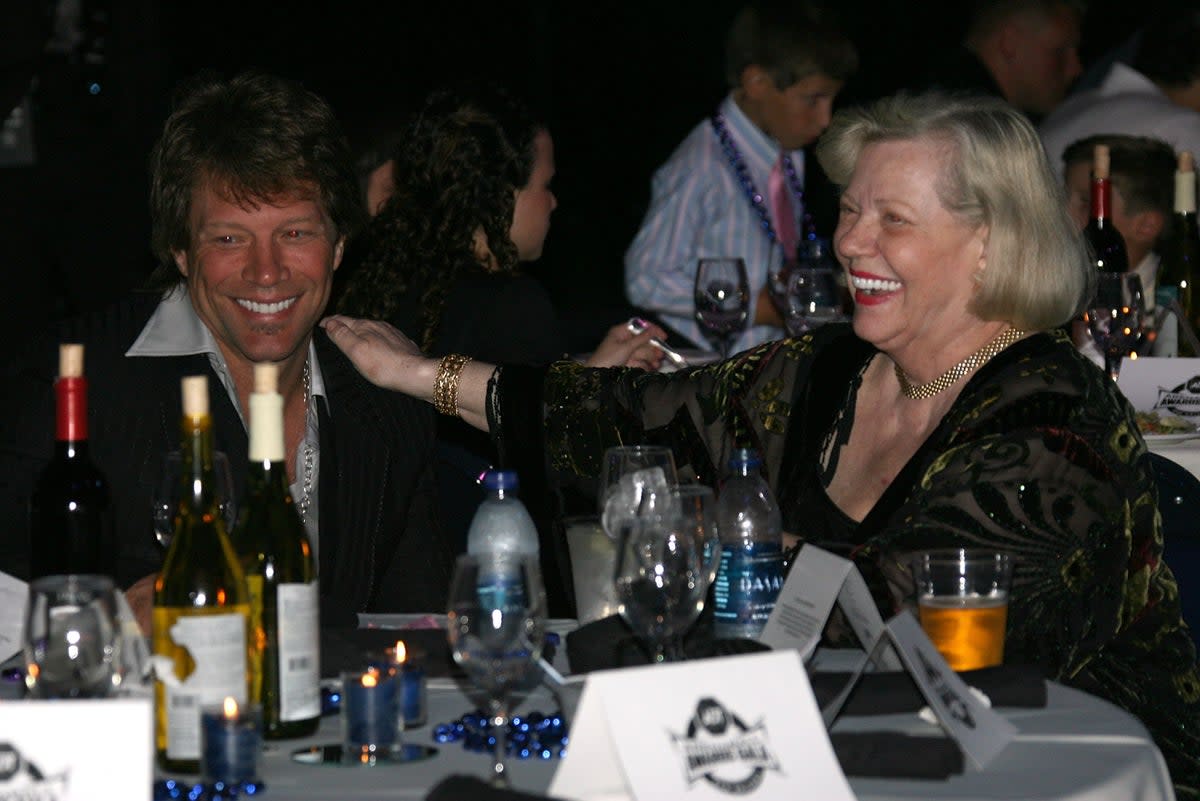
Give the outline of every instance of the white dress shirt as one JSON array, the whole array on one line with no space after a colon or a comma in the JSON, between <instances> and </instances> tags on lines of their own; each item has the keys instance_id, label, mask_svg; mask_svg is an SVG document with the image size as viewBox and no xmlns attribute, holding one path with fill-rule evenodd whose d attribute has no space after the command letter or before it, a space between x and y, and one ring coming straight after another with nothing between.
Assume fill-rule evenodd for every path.
<instances>
[{"instance_id":1,"label":"white dress shirt","mask_svg":"<svg viewBox=\"0 0 1200 801\"><path fill-rule=\"evenodd\" d=\"M246 413L240 406L237 392L225 360L211 332L195 312L186 285L182 285L166 293L134 343L124 355L128 357L167 357L205 354L227 393L244 427L248 431ZM312 454L312 464L307 477L310 489L304 521L316 561L318 551L319 515L319 452L318 417L315 399L319 396L328 403L315 347L310 340L309 349L310 378L312 402L306 403L307 417L304 438L297 450L294 474L298 479L288 488L299 506L304 495L305 470L304 457L306 449Z\"/></svg>"}]
</instances>

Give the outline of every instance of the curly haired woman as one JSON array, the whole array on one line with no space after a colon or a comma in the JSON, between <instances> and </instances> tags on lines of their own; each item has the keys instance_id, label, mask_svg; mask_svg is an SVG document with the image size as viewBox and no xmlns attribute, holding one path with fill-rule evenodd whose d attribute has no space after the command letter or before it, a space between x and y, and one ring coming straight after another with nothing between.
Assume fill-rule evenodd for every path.
<instances>
[{"instance_id":1,"label":"curly haired woman","mask_svg":"<svg viewBox=\"0 0 1200 801\"><path fill-rule=\"evenodd\" d=\"M480 361L537 364L564 358L567 340L548 294L536 279L521 272L521 263L539 259L557 201L549 186L555 172L552 137L524 106L499 89L491 88L466 94L441 89L430 96L406 128L394 162L395 190L378 212L358 247L338 308L340 313L388 321L409 335L427 355L464 354ZM455 419L439 421L439 476L443 525L461 546L482 493L475 480L483 468L501 463L488 437ZM588 365L657 368L663 357L647 340L667 335L657 325L634 337L623 325L613 326L588 361ZM558 507L535 476L522 475L521 494L539 526L545 553ZM566 613L559 600L568 596L549 578L546 590L553 609Z\"/></svg>"}]
</instances>

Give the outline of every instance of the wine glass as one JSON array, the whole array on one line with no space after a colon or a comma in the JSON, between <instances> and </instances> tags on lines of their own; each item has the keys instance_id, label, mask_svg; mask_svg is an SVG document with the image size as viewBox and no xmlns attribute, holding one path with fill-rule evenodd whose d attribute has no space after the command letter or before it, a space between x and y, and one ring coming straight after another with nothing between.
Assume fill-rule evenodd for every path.
<instances>
[{"instance_id":1,"label":"wine glass","mask_svg":"<svg viewBox=\"0 0 1200 801\"><path fill-rule=\"evenodd\" d=\"M1144 321L1145 305L1140 277L1135 273L1102 273L1098 275L1096 293L1084 314L1094 341L1104 356L1106 370L1114 382L1118 379L1122 359L1136 350L1144 334Z\"/></svg>"},{"instance_id":2,"label":"wine glass","mask_svg":"<svg viewBox=\"0 0 1200 801\"><path fill-rule=\"evenodd\" d=\"M728 357L737 333L743 329L749 316L750 304L750 294L745 264L741 258L704 258L699 260L694 287L695 317L710 342L719 349L722 358Z\"/></svg>"},{"instance_id":3,"label":"wine glass","mask_svg":"<svg viewBox=\"0 0 1200 801\"><path fill-rule=\"evenodd\" d=\"M152 498L152 511L156 538L165 551L169 547L174 531L176 514L179 506L182 459L180 451L174 449L164 456L162 470ZM221 451L213 451L213 468L216 485L217 501L228 531L232 531L237 518L237 511L231 467L227 455Z\"/></svg>"},{"instance_id":4,"label":"wine glass","mask_svg":"<svg viewBox=\"0 0 1200 801\"><path fill-rule=\"evenodd\" d=\"M832 269L797 267L788 277L786 294L785 325L790 336L797 336L823 324L843 320L843 292L837 280L838 273Z\"/></svg>"},{"instance_id":5,"label":"wine glass","mask_svg":"<svg viewBox=\"0 0 1200 801\"><path fill-rule=\"evenodd\" d=\"M598 503L602 526L607 534L615 540L622 524L634 518L640 506L643 492L648 488L664 488L678 483L677 473L672 452L667 446L643 445L610 446L605 452L601 472L598 496Z\"/></svg>"},{"instance_id":6,"label":"wine glass","mask_svg":"<svg viewBox=\"0 0 1200 801\"><path fill-rule=\"evenodd\" d=\"M460 556L456 564L450 592L447 635L453 656L474 684L487 694L492 734L495 742L491 784L500 787L508 786L505 765L510 697L513 691L523 685L541 656L545 632L546 602L536 558L503 553L484 553Z\"/></svg>"},{"instance_id":7,"label":"wine glass","mask_svg":"<svg viewBox=\"0 0 1200 801\"><path fill-rule=\"evenodd\" d=\"M26 686L34 697L43 699L64 698L103 698L112 694L121 682L120 635L115 584L111 578L103 575L71 575L47 575L29 584L29 601L23 633L23 649L26 666Z\"/></svg>"},{"instance_id":8,"label":"wine glass","mask_svg":"<svg viewBox=\"0 0 1200 801\"><path fill-rule=\"evenodd\" d=\"M709 584L714 580L719 566L721 547L716 519L716 500L712 488L701 484L681 484L662 490L645 490L638 515L667 514L679 514L689 526L693 527L702 547L702 560L709 575Z\"/></svg>"},{"instance_id":9,"label":"wine glass","mask_svg":"<svg viewBox=\"0 0 1200 801\"><path fill-rule=\"evenodd\" d=\"M646 513L639 516L623 531L618 545L614 579L620 612L637 636L648 643L654 663L680 660L682 656L679 637L695 620L702 609L711 577L705 558L705 543L694 522L677 510L673 513Z\"/></svg>"}]
</instances>

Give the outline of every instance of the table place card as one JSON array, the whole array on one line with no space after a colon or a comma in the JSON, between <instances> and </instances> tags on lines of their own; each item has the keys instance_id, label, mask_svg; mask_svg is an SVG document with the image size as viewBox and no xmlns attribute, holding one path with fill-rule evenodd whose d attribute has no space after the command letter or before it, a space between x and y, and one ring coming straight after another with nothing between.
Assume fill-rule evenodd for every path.
<instances>
[{"instance_id":1,"label":"table place card","mask_svg":"<svg viewBox=\"0 0 1200 801\"><path fill-rule=\"evenodd\" d=\"M22 636L28 601L28 583L0 571L0 662L6 661L20 652L22 648Z\"/></svg>"},{"instance_id":2,"label":"table place card","mask_svg":"<svg viewBox=\"0 0 1200 801\"><path fill-rule=\"evenodd\" d=\"M888 622L886 630L915 682L942 726L978 768L983 769L1018 734L1015 726L975 697L968 686L946 662L910 612L903 611Z\"/></svg>"},{"instance_id":3,"label":"table place card","mask_svg":"<svg viewBox=\"0 0 1200 801\"><path fill-rule=\"evenodd\" d=\"M21 701L4 703L0 718L0 799L44 799L59 801L150 801L153 781L152 699L132 699Z\"/></svg>"},{"instance_id":4,"label":"table place card","mask_svg":"<svg viewBox=\"0 0 1200 801\"><path fill-rule=\"evenodd\" d=\"M766 799L820 798L826 801L852 801L854 797L838 763L800 659L793 651L781 651L589 673L572 726L571 745L557 770L547 794L584 800L627 795L642 801L687 797L690 801L728 801L730 795Z\"/></svg>"},{"instance_id":5,"label":"table place card","mask_svg":"<svg viewBox=\"0 0 1200 801\"><path fill-rule=\"evenodd\" d=\"M1170 413L1193 420L1200 420L1200 358L1140 357L1136 359L1125 359L1122 364L1117 386L1127 398L1136 411L1144 412L1157 411Z\"/></svg>"},{"instance_id":6,"label":"table place card","mask_svg":"<svg viewBox=\"0 0 1200 801\"><path fill-rule=\"evenodd\" d=\"M884 630L884 622L857 567L849 560L810 544L804 544L798 553L761 635L759 641L777 650L790 648L798 650L806 661L817 648L827 620L836 603L840 607L864 648L871 648L879 639ZM891 647L885 643L875 660L880 669L898 670L902 667Z\"/></svg>"}]
</instances>

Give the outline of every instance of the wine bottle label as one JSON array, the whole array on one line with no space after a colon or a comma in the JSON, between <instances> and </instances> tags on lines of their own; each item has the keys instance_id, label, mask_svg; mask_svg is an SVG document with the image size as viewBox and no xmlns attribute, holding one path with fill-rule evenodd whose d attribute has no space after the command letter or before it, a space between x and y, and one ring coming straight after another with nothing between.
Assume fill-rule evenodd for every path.
<instances>
[{"instance_id":1,"label":"wine bottle label","mask_svg":"<svg viewBox=\"0 0 1200 801\"><path fill-rule=\"evenodd\" d=\"M319 673L319 649L318 586L316 581L308 583L281 583L277 588L280 697L280 722L311 719L320 715Z\"/></svg>"},{"instance_id":2,"label":"wine bottle label","mask_svg":"<svg viewBox=\"0 0 1200 801\"><path fill-rule=\"evenodd\" d=\"M247 700L246 661L246 622L249 607L234 607L229 614L186 615L186 609L155 609L155 627L163 623L169 633L170 653L160 654L174 660L174 675L158 679L164 686L165 717L167 738L166 753L169 759L194 760L200 757L200 707L221 704L226 697L232 697L244 706Z\"/></svg>"}]
</instances>

